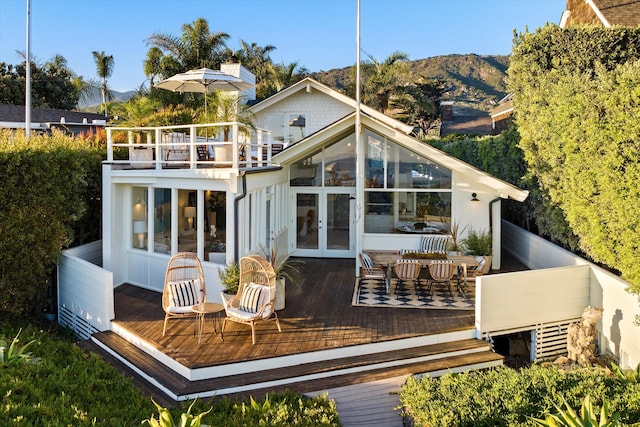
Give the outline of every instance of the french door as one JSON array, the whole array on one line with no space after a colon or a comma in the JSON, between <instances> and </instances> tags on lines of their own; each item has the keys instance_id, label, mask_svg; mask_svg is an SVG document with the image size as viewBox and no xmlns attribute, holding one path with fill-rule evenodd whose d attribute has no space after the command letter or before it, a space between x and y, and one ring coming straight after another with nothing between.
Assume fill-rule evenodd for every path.
<instances>
[{"instance_id":1,"label":"french door","mask_svg":"<svg viewBox=\"0 0 640 427\"><path fill-rule=\"evenodd\" d=\"M348 258L355 257L355 243L353 202L356 190L352 188L332 188L324 189L298 190L294 192L295 226L295 256L302 256L334 258Z\"/></svg>"}]
</instances>

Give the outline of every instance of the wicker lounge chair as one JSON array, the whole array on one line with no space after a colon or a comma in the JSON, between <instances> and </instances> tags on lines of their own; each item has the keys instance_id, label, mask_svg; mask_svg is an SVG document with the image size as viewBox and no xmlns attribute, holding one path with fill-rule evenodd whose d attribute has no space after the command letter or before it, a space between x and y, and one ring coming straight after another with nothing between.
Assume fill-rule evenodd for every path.
<instances>
[{"instance_id":1,"label":"wicker lounge chair","mask_svg":"<svg viewBox=\"0 0 640 427\"><path fill-rule=\"evenodd\" d=\"M238 293L232 297L222 293L223 304L225 308L226 316L222 323L221 338L224 339L224 331L228 321L244 324L251 326L253 345L256 341L255 334L255 325L260 322L275 321L280 333L281 329L275 308L276 288L276 274L268 260L257 255L251 255L240 259L239 265L240 269L240 283Z\"/></svg>"},{"instance_id":2,"label":"wicker lounge chair","mask_svg":"<svg viewBox=\"0 0 640 427\"><path fill-rule=\"evenodd\" d=\"M191 309L194 305L206 302L206 290L203 271L201 263L196 254L189 252L179 252L172 256L167 267L162 298L162 306L165 313L165 317L163 331L163 336L165 335L169 318L174 317L196 317L197 314Z\"/></svg>"}]
</instances>

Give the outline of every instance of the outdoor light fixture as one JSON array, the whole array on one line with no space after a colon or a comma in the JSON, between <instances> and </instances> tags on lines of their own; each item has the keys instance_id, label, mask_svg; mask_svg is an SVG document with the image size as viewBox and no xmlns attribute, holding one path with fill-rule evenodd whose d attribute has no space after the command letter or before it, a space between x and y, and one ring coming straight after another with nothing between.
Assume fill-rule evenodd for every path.
<instances>
[{"instance_id":1,"label":"outdoor light fixture","mask_svg":"<svg viewBox=\"0 0 640 427\"><path fill-rule=\"evenodd\" d=\"M472 196L471 201L479 201L479 199L477 197L477 193L473 192L475 193L472 193Z\"/></svg>"},{"instance_id":2,"label":"outdoor light fixture","mask_svg":"<svg viewBox=\"0 0 640 427\"><path fill-rule=\"evenodd\" d=\"M188 224L188 228L193 228L193 220L196 216L196 207L189 206L185 206L184 211L184 217L187 218Z\"/></svg>"},{"instance_id":3,"label":"outdoor light fixture","mask_svg":"<svg viewBox=\"0 0 640 427\"><path fill-rule=\"evenodd\" d=\"M133 233L138 235L138 247L140 248L144 248L144 242L145 234L147 231L147 225L146 221L142 220L135 220L137 221L133 221Z\"/></svg>"}]
</instances>

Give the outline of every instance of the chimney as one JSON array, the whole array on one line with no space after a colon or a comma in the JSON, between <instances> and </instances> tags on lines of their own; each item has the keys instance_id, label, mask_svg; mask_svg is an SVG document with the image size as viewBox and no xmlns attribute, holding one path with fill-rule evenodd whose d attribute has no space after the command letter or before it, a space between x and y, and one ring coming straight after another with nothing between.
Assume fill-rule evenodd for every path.
<instances>
[{"instance_id":1,"label":"chimney","mask_svg":"<svg viewBox=\"0 0 640 427\"><path fill-rule=\"evenodd\" d=\"M220 66L220 71L238 78L245 82L250 83L253 87L245 90L239 93L242 96L246 96L248 101L255 100L256 98L255 89L256 79L254 74L244 67L243 67L235 56L231 56L228 61Z\"/></svg>"},{"instance_id":2,"label":"chimney","mask_svg":"<svg viewBox=\"0 0 640 427\"><path fill-rule=\"evenodd\" d=\"M454 101L441 101L440 105L441 109L441 116L442 122L452 122L453 120L453 107Z\"/></svg>"}]
</instances>

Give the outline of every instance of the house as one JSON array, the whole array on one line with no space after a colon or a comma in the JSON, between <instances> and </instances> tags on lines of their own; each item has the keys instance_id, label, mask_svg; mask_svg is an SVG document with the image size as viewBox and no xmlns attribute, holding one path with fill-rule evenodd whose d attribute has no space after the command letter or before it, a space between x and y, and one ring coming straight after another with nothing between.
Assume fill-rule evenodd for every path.
<instances>
[{"instance_id":1,"label":"house","mask_svg":"<svg viewBox=\"0 0 640 427\"><path fill-rule=\"evenodd\" d=\"M588 24L599 25L608 28L615 25L634 27L640 24L640 2L637 0L567 0L566 10L562 14L559 25L564 28L572 25L583 24Z\"/></svg>"},{"instance_id":2,"label":"house","mask_svg":"<svg viewBox=\"0 0 640 427\"><path fill-rule=\"evenodd\" d=\"M133 361L151 357L176 377L171 382L185 387L171 397L178 399L268 388L275 384L308 381L308 373L263 382L193 391L201 385L247 375L254 379L280 372L293 372L291 366L312 366L331 375L345 374L326 368L332 361L344 367L346 358L374 358L386 354L413 354L437 343L485 340L484 344L509 333L530 333L533 358L550 357L562 351L558 341L566 340L566 326L577 320L587 304L606 307L600 332L603 345L620 356L625 367L640 359L633 328L635 298L628 298L621 304L624 286L605 273L563 253L501 221L501 202L509 198L523 202L529 193L493 177L412 137L410 127L363 105L358 116L356 102L309 77L253 106L255 129L234 122L152 128L107 128L108 156L103 166L103 241L66 251L59 264L58 303L60 322L87 337L103 330L124 338L139 352L122 362L142 371ZM169 256L181 251L195 252L202 261L208 300L217 301L222 289L218 275L220 267L242 256L274 249L284 255L332 260L337 266L353 265L353 275L345 279L349 287L358 272L357 255L364 250L418 249L422 231L413 225L426 222L430 231L447 234L456 224L492 233L494 269L500 268L503 243L525 264L540 271L488 275L477 279L475 313L455 316L449 323L443 318L418 333L393 335L378 321L387 315L365 314L364 329L355 326L357 314L328 316L342 322L336 338L324 337L329 327L306 312L287 320L289 331L279 335L273 345L252 346L246 335L237 334L235 344L225 335L224 346L238 363L204 363L179 357L178 341L194 357L192 328L183 326L180 336L161 338L161 319L133 318L132 322L142 329L151 329L157 340L126 329L115 317L115 296L129 298L140 311L162 291ZM322 296L332 295L330 271L320 270L316 262L317 283L323 283ZM306 348L306 326L313 323L311 332L321 346ZM379 332L369 342L353 341L363 330ZM430 324L420 312L400 324L413 327L413 321ZM309 296L306 301L316 308L326 304ZM152 384L158 381L152 373L143 373ZM216 347L201 351L212 357ZM342 297L340 307L352 308Z\"/></svg>"},{"instance_id":3,"label":"house","mask_svg":"<svg viewBox=\"0 0 640 427\"><path fill-rule=\"evenodd\" d=\"M511 93L504 97L499 101L497 106L490 111L492 134L498 134L507 129L508 129L513 119L513 103L512 105L513 94Z\"/></svg>"},{"instance_id":4,"label":"house","mask_svg":"<svg viewBox=\"0 0 640 427\"><path fill-rule=\"evenodd\" d=\"M159 161L162 154L131 169L122 166L130 162L110 159L103 167L104 193L103 249L104 267L113 273L115 283L130 283L161 290L165 265L170 254L179 251L195 251L205 263L210 296L219 293L217 267L243 255L276 248L284 255L354 259L362 249L398 249L418 247L419 236L402 232L402 226L419 222L429 222L445 233L453 222L478 230L492 230L495 254L499 254L500 230L500 201L508 198L523 201L528 193L495 178L410 136L412 128L363 105L361 114L362 132L358 149L354 127L356 122L355 101L312 79L308 78L251 107L264 141L269 136L287 148L260 165L203 168L199 166L163 168ZM183 134L174 130L163 137L183 138L166 143L188 152ZM150 158L154 141L145 149ZM500 255L494 258L495 268L500 266ZM108 135L115 135L119 128L111 128ZM257 146L251 149L255 162Z\"/></svg>"},{"instance_id":5,"label":"house","mask_svg":"<svg viewBox=\"0 0 640 427\"><path fill-rule=\"evenodd\" d=\"M94 132L99 129L103 129L106 125L106 120L104 116L99 114L57 109L39 108L32 108L31 115L31 129L36 131L49 132L53 129L58 129L67 133L76 135L81 133ZM25 129L25 107L17 105L0 104L0 128L13 129Z\"/></svg>"},{"instance_id":6,"label":"house","mask_svg":"<svg viewBox=\"0 0 640 427\"><path fill-rule=\"evenodd\" d=\"M442 137L452 134L492 135L491 119L489 115L485 113L481 114L474 113L473 115L465 114L463 109L456 110L454 101L441 101L442 118L442 122L440 127L439 136Z\"/></svg>"}]
</instances>

